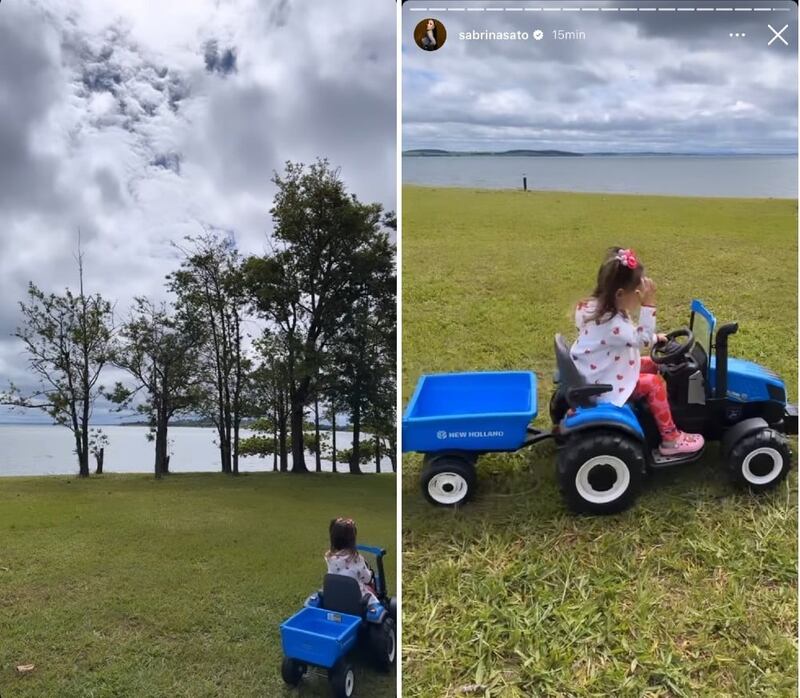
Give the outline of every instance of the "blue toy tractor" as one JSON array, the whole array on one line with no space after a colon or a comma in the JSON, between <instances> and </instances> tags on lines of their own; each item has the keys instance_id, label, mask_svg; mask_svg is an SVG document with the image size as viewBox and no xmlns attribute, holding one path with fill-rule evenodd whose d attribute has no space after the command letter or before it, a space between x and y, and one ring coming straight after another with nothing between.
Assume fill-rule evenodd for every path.
<instances>
[{"instance_id":1,"label":"blue toy tractor","mask_svg":"<svg viewBox=\"0 0 800 698\"><path fill-rule=\"evenodd\" d=\"M373 575L375 594L379 602L369 604L370 595L362 595L359 583L352 576L325 574L322 589L308 597L303 608L284 622L280 628L284 656L281 669L283 681L295 687L312 666L327 670L332 694L335 698L349 698L355 694L355 671L347 656L359 643L364 645L379 670L388 672L395 662L397 649L396 630L396 600L387 593L383 562L386 551L381 548L359 545L359 552L375 555L377 570Z\"/></svg>"},{"instance_id":2,"label":"blue toy tractor","mask_svg":"<svg viewBox=\"0 0 800 698\"><path fill-rule=\"evenodd\" d=\"M659 433L644 401L632 400L620 407L596 399L613 388L609 385L588 385L573 363L566 340L555 337L556 389L550 401L551 430L541 431L529 425L537 413L536 378L531 372L506 372L423 375L403 417L403 450L423 452L422 491L431 503L447 506L461 505L473 494L476 485L475 466L480 454L496 451L513 451L552 438L558 447L557 470L559 484L568 506L578 512L606 514L621 511L634 501L649 470L698 460L704 453L667 457L658 453ZM739 330L736 322L717 327L716 317L698 300L692 301L689 327L669 333L665 342L652 347L651 356L665 380L674 422L683 431L703 434L707 442L717 441L733 481L755 493L776 487L785 477L792 462L786 434L797 434L797 407L787 403L784 383L775 373L754 363L728 356L728 339Z\"/></svg>"}]
</instances>

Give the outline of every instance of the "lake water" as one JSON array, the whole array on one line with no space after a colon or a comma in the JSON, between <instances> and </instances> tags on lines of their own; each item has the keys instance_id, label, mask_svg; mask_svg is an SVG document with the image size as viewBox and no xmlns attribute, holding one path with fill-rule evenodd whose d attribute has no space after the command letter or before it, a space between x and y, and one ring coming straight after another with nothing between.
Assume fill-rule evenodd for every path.
<instances>
[{"instance_id":1,"label":"lake water","mask_svg":"<svg viewBox=\"0 0 800 698\"><path fill-rule=\"evenodd\" d=\"M721 197L756 197L797 198L797 156L606 156L550 157L438 156L433 157L403 156L403 183L409 184L500 189L522 189L522 175L527 176L528 189L535 190Z\"/></svg>"},{"instance_id":2,"label":"lake water","mask_svg":"<svg viewBox=\"0 0 800 698\"><path fill-rule=\"evenodd\" d=\"M22 425L0 424L0 476L11 476L77 474L77 462L73 452L74 444L71 432L63 427L48 425ZM146 440L148 427L102 426L109 439L105 452L104 473L153 473L154 444ZM170 471L175 472L220 472L218 449L214 443L215 430L210 428L190 427L172 427L169 431L171 446ZM272 458L250 457L240 458L240 472L272 470ZM337 431L337 449L349 448L352 443L352 433ZM391 465L388 457L381 460L381 471L391 471ZM374 460L361 468L366 472L375 472ZM314 456L306 454L307 467L314 469ZM331 472L331 462L322 460L323 470ZM337 469L347 471L347 466L337 463ZM251 431L243 430L242 436L252 435ZM92 472L95 466L93 457L90 462Z\"/></svg>"}]
</instances>

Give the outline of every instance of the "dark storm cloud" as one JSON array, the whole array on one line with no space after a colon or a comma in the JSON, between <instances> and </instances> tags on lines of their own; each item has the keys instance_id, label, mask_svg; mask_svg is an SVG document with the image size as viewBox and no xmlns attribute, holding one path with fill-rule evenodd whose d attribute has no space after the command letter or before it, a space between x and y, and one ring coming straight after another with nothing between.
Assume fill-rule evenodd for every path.
<instances>
[{"instance_id":1,"label":"dark storm cloud","mask_svg":"<svg viewBox=\"0 0 800 698\"><path fill-rule=\"evenodd\" d=\"M53 49L47 40L47 31L31 13L13 6L2 10L13 19L7 23L0 22L0 155L0 208L22 210L31 207L55 208L61 204L55 190L54 173L55 169L52 157L36 148L35 129L47 115L50 106L60 92L59 72L53 64ZM0 255L4 251L0 235Z\"/></svg>"},{"instance_id":2,"label":"dark storm cloud","mask_svg":"<svg viewBox=\"0 0 800 698\"><path fill-rule=\"evenodd\" d=\"M455 149L553 148L589 151L659 150L681 152L735 151L748 152L796 152L796 119L797 81L795 37L789 38L791 46L766 45L772 34L767 27L796 22L796 13L755 13L649 12L610 11L619 3L595 3L598 12L414 12L409 9L422 3L404 5L403 148L435 147ZM431 15L446 25L449 39L442 49L432 53L419 50L410 38L414 24ZM542 41L460 41L459 31L526 31L530 37L536 27L545 31ZM585 39L558 41L551 37L554 29L584 33ZM747 34L743 39L728 36L736 32ZM592 6L565 2L564 7ZM481 3L464 3L469 7L480 7Z\"/></svg>"},{"instance_id":3,"label":"dark storm cloud","mask_svg":"<svg viewBox=\"0 0 800 698\"><path fill-rule=\"evenodd\" d=\"M158 6L134 1L58 3L53 0L38 0L35 4L3 3L0 15L0 315L0 389L10 380L25 387L30 381L19 342L10 336L20 321L18 303L31 279L49 292L76 285L77 230L81 231L88 287L117 303L117 314L123 318L134 295L164 298L164 276L179 264L172 242L206 228L231 231L245 253L262 252L268 245L273 171L282 169L286 160L310 162L322 156L339 168L348 187L363 200L382 202L387 209L395 208L395 100L394 9L392 4L347 0L338 4L196 0L181 0Z\"/></svg>"},{"instance_id":4,"label":"dark storm cloud","mask_svg":"<svg viewBox=\"0 0 800 698\"><path fill-rule=\"evenodd\" d=\"M204 52L204 58L206 70L212 73L217 73L224 76L236 71L236 52L235 48L228 48L220 51L218 42L215 40L211 40L205 43Z\"/></svg>"}]
</instances>

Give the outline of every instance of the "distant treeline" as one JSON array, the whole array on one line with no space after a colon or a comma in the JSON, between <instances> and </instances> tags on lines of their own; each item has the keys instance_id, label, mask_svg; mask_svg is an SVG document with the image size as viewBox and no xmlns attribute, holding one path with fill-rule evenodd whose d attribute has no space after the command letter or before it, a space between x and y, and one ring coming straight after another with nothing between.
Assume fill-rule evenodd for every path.
<instances>
[{"instance_id":1,"label":"distant treeline","mask_svg":"<svg viewBox=\"0 0 800 698\"><path fill-rule=\"evenodd\" d=\"M142 416L154 443L154 471L157 478L169 472L168 427L178 425L211 426L216 430L221 472L238 474L240 455L271 457L277 470L297 472L308 472L306 453L314 455L313 470L320 471L322 458L344 463L349 472L360 473L362 464L375 457L377 471L384 452L395 469L396 297L395 248L389 236L397 221L378 204L364 204L347 191L338 173L323 159L310 166L290 163L272 179L278 190L270 211L273 223L269 254L241 256L233 232L210 227L176 245L181 263L165 280L170 302L137 297L120 323L112 301L84 290L84 263L79 241L78 265L79 289L47 294L30 281L27 300L20 302L23 321L15 333L23 345L39 388L26 392L12 384L0 397L0 404L43 411L73 433L80 476L89 475L89 454L95 454L100 472L107 435L89 425L97 398L109 398L120 411L133 410ZM129 378L106 390L99 379L110 366L125 370ZM336 450L335 430L353 431L351 449ZM338 427L337 414L347 414L348 426ZM256 436L241 438L241 428L257 430ZM370 434L369 445L362 442L364 431ZM322 432L331 431L330 445Z\"/></svg>"}]
</instances>

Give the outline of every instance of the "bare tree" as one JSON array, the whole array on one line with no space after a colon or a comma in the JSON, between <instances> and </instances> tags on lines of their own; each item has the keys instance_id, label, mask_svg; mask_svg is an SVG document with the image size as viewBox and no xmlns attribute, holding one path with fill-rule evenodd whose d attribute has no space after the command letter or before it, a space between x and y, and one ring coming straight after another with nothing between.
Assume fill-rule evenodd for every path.
<instances>
[{"instance_id":1,"label":"bare tree","mask_svg":"<svg viewBox=\"0 0 800 698\"><path fill-rule=\"evenodd\" d=\"M63 294L46 293L33 283L29 282L27 302L20 303L24 323L13 334L23 342L31 371L38 380L38 387L25 392L12 384L0 397L0 404L26 409L41 409L58 424L66 427L73 433L80 477L89 476L90 424L95 401L104 391L98 382L103 369L110 360L113 352L113 306L98 294L86 295L84 288L83 256L78 248L79 291L77 295L67 288Z\"/></svg>"}]
</instances>

